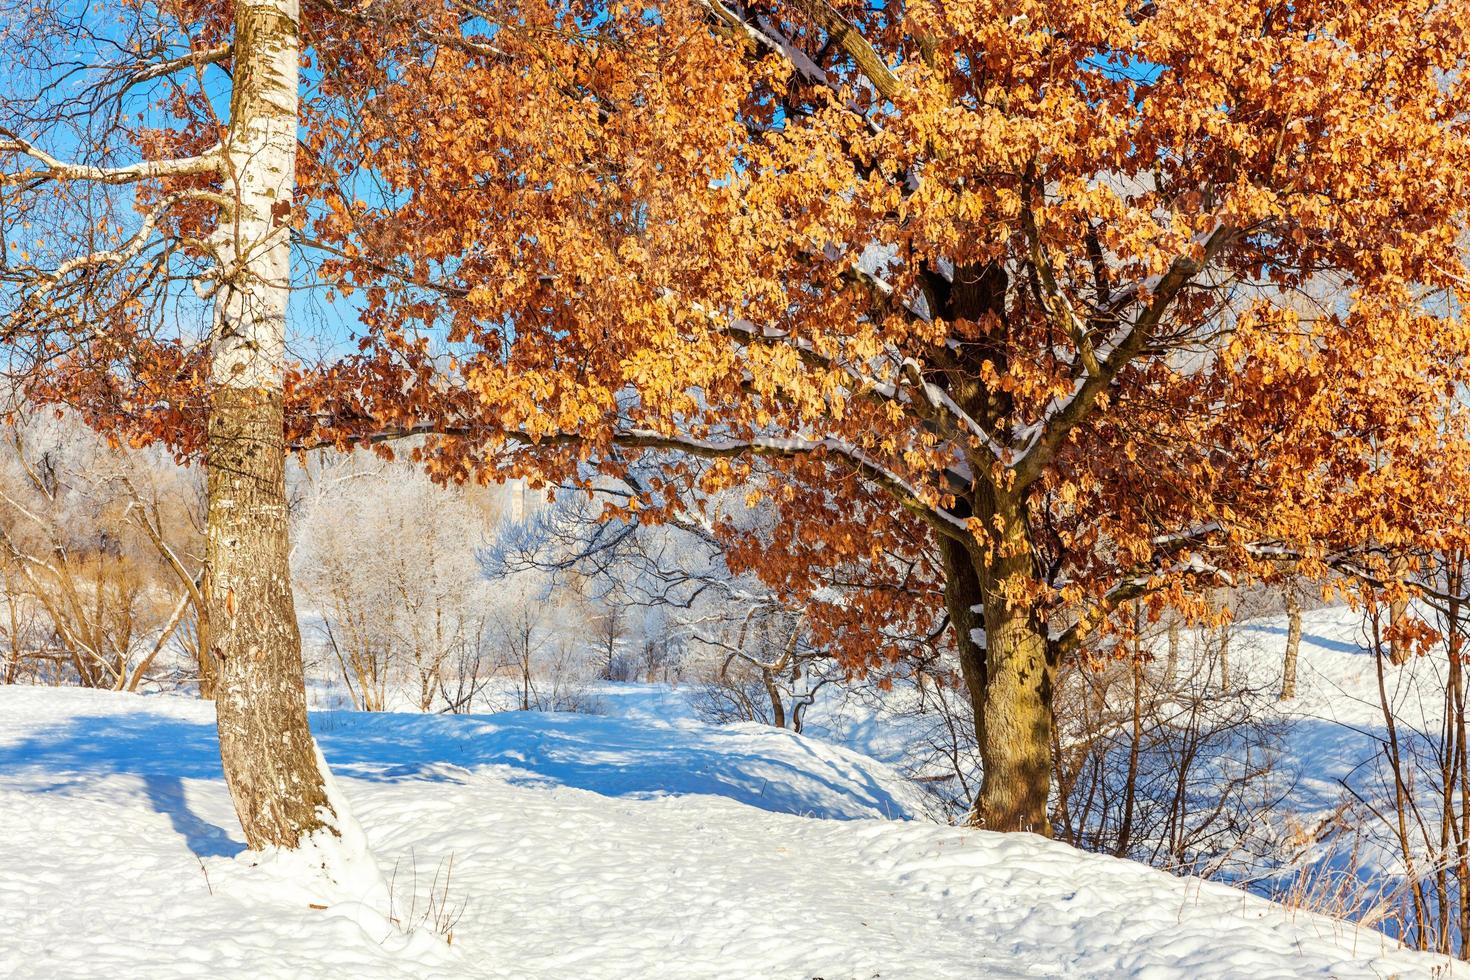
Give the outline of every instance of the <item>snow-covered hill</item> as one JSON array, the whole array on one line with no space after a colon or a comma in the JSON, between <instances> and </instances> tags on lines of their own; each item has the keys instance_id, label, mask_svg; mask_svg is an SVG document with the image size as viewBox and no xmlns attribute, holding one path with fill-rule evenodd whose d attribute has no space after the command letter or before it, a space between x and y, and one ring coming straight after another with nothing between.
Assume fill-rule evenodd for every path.
<instances>
[{"instance_id":1,"label":"snow-covered hill","mask_svg":"<svg viewBox=\"0 0 1470 980\"><path fill-rule=\"evenodd\" d=\"M713 728L632 710L616 717L529 714L457 717L323 713L314 718L320 741L393 889L396 918L422 922L430 897L446 898L455 924L448 946L427 925L408 937L388 927L380 911L339 899L327 904L245 853L219 773L210 706L181 698L0 688L0 975L19 977L243 977L786 978L1231 977L1451 977L1442 959L1404 951L1378 933L1275 906L1225 886L1183 879L1028 836L1005 837L910 819L922 807L917 791L882 763L813 739L753 727Z\"/></svg>"},{"instance_id":2,"label":"snow-covered hill","mask_svg":"<svg viewBox=\"0 0 1470 980\"><path fill-rule=\"evenodd\" d=\"M1385 665L1382 693L1363 613L1344 606L1333 606L1303 613L1297 692L1292 700L1274 703L1274 693L1280 689L1288 621L1284 615L1253 619L1237 625L1231 646L1238 683L1265 691L1273 702L1269 708L1283 726L1281 770L1295 780L1279 807L1308 821L1325 815L1351 796L1347 788L1377 805L1388 806L1392 794L1373 763L1389 738L1380 697L1390 704L1400 740L1438 735L1445 722L1446 652L1439 645L1399 666ZM1386 874L1402 870L1392 854L1365 853L1359 856Z\"/></svg>"}]
</instances>

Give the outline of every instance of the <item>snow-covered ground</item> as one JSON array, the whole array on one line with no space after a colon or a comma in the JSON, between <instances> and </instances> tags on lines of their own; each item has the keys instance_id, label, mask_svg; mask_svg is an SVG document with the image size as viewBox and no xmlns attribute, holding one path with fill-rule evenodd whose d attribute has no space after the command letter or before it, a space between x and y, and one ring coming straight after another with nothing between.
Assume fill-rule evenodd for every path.
<instances>
[{"instance_id":1,"label":"snow-covered ground","mask_svg":"<svg viewBox=\"0 0 1470 980\"><path fill-rule=\"evenodd\" d=\"M1367 799L1380 801L1385 789L1371 763L1379 754L1388 734L1380 700L1376 663L1362 613L1335 605L1303 613L1296 698L1273 705L1271 709L1285 726L1279 767L1295 781L1282 806L1308 819L1328 813L1350 797L1348 786ZM1446 655L1438 646L1400 666L1386 665L1383 688L1403 740L1416 735L1437 735L1444 723ZM1254 619L1237 625L1230 643L1237 683L1254 687L1273 698L1281 683L1287 618L1283 615Z\"/></svg>"},{"instance_id":2,"label":"snow-covered ground","mask_svg":"<svg viewBox=\"0 0 1470 980\"><path fill-rule=\"evenodd\" d=\"M1131 862L1085 854L1044 839L961 830L923 820L923 795L886 764L822 741L754 726L708 728L672 707L657 688L634 687L606 696L607 716L516 714L470 717L320 713L313 717L321 746L393 889L393 915L419 931L407 936L349 896L323 897L245 852L220 775L210 706L183 698L0 687L0 975L20 977L220 977L809 978L1222 977L1462 977L1440 958L1404 951L1378 932L1276 906L1224 885L1174 878ZM446 944L424 920L431 899L448 905L453 941Z\"/></svg>"}]
</instances>

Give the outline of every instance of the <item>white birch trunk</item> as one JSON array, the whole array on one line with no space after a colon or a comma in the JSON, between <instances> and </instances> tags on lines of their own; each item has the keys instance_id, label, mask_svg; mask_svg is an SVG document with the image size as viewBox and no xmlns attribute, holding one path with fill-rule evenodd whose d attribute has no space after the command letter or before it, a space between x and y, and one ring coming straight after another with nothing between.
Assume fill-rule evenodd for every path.
<instances>
[{"instance_id":1,"label":"white birch trunk","mask_svg":"<svg viewBox=\"0 0 1470 980\"><path fill-rule=\"evenodd\" d=\"M295 848L318 829L336 830L336 821L307 721L301 648L289 573L289 546L284 472L285 456L283 400L286 313L290 294L289 226L294 185L299 81L298 13L296 0L236 0L234 80L223 190L235 202L215 238L221 263L211 344L210 406L207 439L209 589L207 599L212 651L218 659L217 711L223 770L250 847Z\"/></svg>"}]
</instances>

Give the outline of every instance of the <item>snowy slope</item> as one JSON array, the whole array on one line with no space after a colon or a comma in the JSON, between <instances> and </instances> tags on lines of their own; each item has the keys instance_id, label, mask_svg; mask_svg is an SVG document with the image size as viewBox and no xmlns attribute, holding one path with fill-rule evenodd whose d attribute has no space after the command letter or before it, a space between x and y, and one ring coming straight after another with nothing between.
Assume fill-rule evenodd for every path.
<instances>
[{"instance_id":1,"label":"snowy slope","mask_svg":"<svg viewBox=\"0 0 1470 980\"><path fill-rule=\"evenodd\" d=\"M815 740L756 728L713 729L685 720L665 724L632 710L627 717L504 715L475 718L327 713L315 717L322 747L394 887L400 918L416 892L422 910L436 869L453 856L448 901L464 908L447 946L425 929L409 938L388 930L380 913L344 901L312 910L312 893L248 862L219 773L209 706L184 699L0 687L0 975L20 977L258 977L771 978L1250 977L1451 977L1440 959L1400 950L1378 933L1274 906L1228 887L1184 880L1028 836L1005 837L901 819L919 806L915 792L883 764Z\"/></svg>"},{"instance_id":2,"label":"snowy slope","mask_svg":"<svg viewBox=\"0 0 1470 980\"><path fill-rule=\"evenodd\" d=\"M1303 613L1296 698L1271 706L1286 725L1284 769L1299 777L1286 804L1306 817L1329 812L1346 798L1344 783L1351 786L1367 799L1382 799L1381 788L1364 762L1376 758L1387 735L1380 699L1376 663L1362 613L1342 605ZM1400 666L1385 666L1385 691L1403 738L1419 733L1437 735L1443 723L1446 655L1438 646ZM1279 689L1288 621L1284 615L1255 619L1239 624L1230 642L1236 677L1271 696Z\"/></svg>"}]
</instances>

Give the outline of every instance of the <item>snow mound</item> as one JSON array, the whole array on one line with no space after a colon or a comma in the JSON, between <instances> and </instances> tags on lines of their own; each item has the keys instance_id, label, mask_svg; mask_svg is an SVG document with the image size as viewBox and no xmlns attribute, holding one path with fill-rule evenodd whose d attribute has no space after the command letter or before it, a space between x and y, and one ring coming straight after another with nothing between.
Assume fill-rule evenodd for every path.
<instances>
[{"instance_id":1,"label":"snow mound","mask_svg":"<svg viewBox=\"0 0 1470 980\"><path fill-rule=\"evenodd\" d=\"M719 796L768 811L834 819L884 818L910 819L924 811L924 793L888 766L843 747L759 724L708 726L691 720L653 721L644 716L620 717L566 713L510 712L487 716L427 716L415 714L374 714L346 711L314 714L314 725L319 741L337 774L371 780L463 781L491 771L511 785L548 789L567 788L592 791L604 796L644 800L672 796Z\"/></svg>"},{"instance_id":2,"label":"snow mound","mask_svg":"<svg viewBox=\"0 0 1470 980\"><path fill-rule=\"evenodd\" d=\"M395 929L380 915L343 902L318 908L273 866L244 851L220 777L210 706L185 699L0 687L0 977L232 977L797 978L1244 977L1452 977L1443 959L1405 951L1378 933L1276 906L1224 886L1181 879L1029 836L999 836L914 820L923 797L884 764L810 738L749 726L713 728L682 720L525 714L462 718L333 712L314 716L320 742L390 890ZM437 921L430 902L451 912Z\"/></svg>"}]
</instances>

